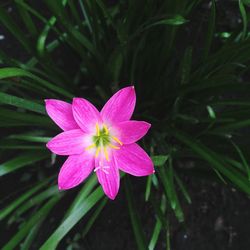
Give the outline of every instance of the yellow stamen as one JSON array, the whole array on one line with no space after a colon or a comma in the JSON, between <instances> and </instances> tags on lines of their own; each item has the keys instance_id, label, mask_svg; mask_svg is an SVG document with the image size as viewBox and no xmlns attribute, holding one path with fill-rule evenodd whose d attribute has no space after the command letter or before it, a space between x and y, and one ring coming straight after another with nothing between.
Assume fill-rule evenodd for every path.
<instances>
[{"instance_id":1,"label":"yellow stamen","mask_svg":"<svg viewBox=\"0 0 250 250\"><path fill-rule=\"evenodd\" d=\"M112 136L113 139L122 146L124 144L116 137Z\"/></svg>"},{"instance_id":2,"label":"yellow stamen","mask_svg":"<svg viewBox=\"0 0 250 250\"><path fill-rule=\"evenodd\" d=\"M107 145L114 149L118 149L119 150L121 148L112 144Z\"/></svg>"},{"instance_id":3,"label":"yellow stamen","mask_svg":"<svg viewBox=\"0 0 250 250\"><path fill-rule=\"evenodd\" d=\"M96 123L96 130L97 136L100 136L100 129L98 123Z\"/></svg>"},{"instance_id":4,"label":"yellow stamen","mask_svg":"<svg viewBox=\"0 0 250 250\"><path fill-rule=\"evenodd\" d=\"M108 135L109 133L107 126L105 124L103 125L105 132L105 134Z\"/></svg>"},{"instance_id":5,"label":"yellow stamen","mask_svg":"<svg viewBox=\"0 0 250 250\"><path fill-rule=\"evenodd\" d=\"M99 146L96 151L95 156L97 158L99 154L101 148Z\"/></svg>"},{"instance_id":6,"label":"yellow stamen","mask_svg":"<svg viewBox=\"0 0 250 250\"><path fill-rule=\"evenodd\" d=\"M86 148L85 149L85 150L89 150L97 146L96 145L94 142L93 144L92 144Z\"/></svg>"},{"instance_id":7,"label":"yellow stamen","mask_svg":"<svg viewBox=\"0 0 250 250\"><path fill-rule=\"evenodd\" d=\"M109 162L109 158L108 153L106 147L102 148L104 149L104 154L107 161Z\"/></svg>"}]
</instances>

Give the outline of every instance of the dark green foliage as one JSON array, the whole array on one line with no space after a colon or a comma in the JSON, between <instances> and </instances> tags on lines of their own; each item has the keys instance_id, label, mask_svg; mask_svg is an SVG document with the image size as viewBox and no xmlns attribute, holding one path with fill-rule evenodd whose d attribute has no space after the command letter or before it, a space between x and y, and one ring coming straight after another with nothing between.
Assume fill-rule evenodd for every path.
<instances>
[{"instance_id":1,"label":"dark green foliage","mask_svg":"<svg viewBox=\"0 0 250 250\"><path fill-rule=\"evenodd\" d=\"M7 185L3 189L10 189L11 197L5 195L1 200L0 218L1 228L10 225L17 229L10 239L6 239L3 249L12 249L22 243L22 249L28 249L34 243L43 225L66 197L67 192L59 193L56 188L56 176L61 163L54 155L50 155L44 145L56 132L57 128L46 115L44 107L44 99L55 98L68 101L74 96L82 96L101 106L112 93L122 87L131 84L135 85L137 96L137 106L134 119L143 119L152 123L151 131L144 141L145 148L151 155L155 165L156 175L148 177L145 189L145 200L152 205L155 215L155 224L151 231L151 238L147 238L143 230L128 175L125 179L126 198L138 249L155 249L161 232L166 239L167 249L170 249L170 226L169 217L173 213L180 223L186 219L181 204L192 202L182 178L183 174L192 176L199 173L201 178L211 177L223 185L233 186L250 195L249 143L250 85L249 78L250 56L250 45L248 28L249 18L247 11L249 1L239 0L235 5L235 10L243 22L236 27L227 26L225 31L220 25L220 14L227 5L217 9L216 2L193 0L160 1L156 0L118 1L114 4L101 0L53 0L39 1L15 0L13 4L14 13L7 13L8 4L0 6L0 21L5 33L17 42L16 53L0 47L0 125L2 132L0 147L1 162L0 167L1 181L14 173L27 180L16 184L20 188L17 193ZM69 231L92 209L92 213L82 232L84 237L94 223L107 201L94 176L91 176L78 191L69 194L73 201L67 209L66 214L58 216L55 227L45 237L39 246L43 250L55 248ZM193 163L191 168L186 166L187 159Z\"/></svg>"}]
</instances>

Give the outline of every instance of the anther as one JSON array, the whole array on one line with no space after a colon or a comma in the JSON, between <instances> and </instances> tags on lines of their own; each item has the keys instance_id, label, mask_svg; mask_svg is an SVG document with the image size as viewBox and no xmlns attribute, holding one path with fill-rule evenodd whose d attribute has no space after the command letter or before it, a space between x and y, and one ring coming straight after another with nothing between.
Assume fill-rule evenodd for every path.
<instances>
[{"instance_id":1,"label":"anther","mask_svg":"<svg viewBox=\"0 0 250 250\"><path fill-rule=\"evenodd\" d=\"M108 162L109 162L109 158L108 153L106 147L103 148L105 157Z\"/></svg>"},{"instance_id":2,"label":"anther","mask_svg":"<svg viewBox=\"0 0 250 250\"><path fill-rule=\"evenodd\" d=\"M105 124L103 125L105 132L105 134L108 135L109 133L107 126Z\"/></svg>"},{"instance_id":3,"label":"anther","mask_svg":"<svg viewBox=\"0 0 250 250\"><path fill-rule=\"evenodd\" d=\"M101 148L99 147L98 147L95 154L95 157L98 157L99 153Z\"/></svg>"},{"instance_id":4,"label":"anther","mask_svg":"<svg viewBox=\"0 0 250 250\"><path fill-rule=\"evenodd\" d=\"M111 148L119 150L121 148L112 144L107 145L111 147Z\"/></svg>"},{"instance_id":5,"label":"anther","mask_svg":"<svg viewBox=\"0 0 250 250\"><path fill-rule=\"evenodd\" d=\"M96 145L94 142L93 144L92 144L89 146L85 148L85 150L89 150L97 146Z\"/></svg>"},{"instance_id":6,"label":"anther","mask_svg":"<svg viewBox=\"0 0 250 250\"><path fill-rule=\"evenodd\" d=\"M97 136L100 136L100 129L98 123L96 123L96 130Z\"/></svg>"},{"instance_id":7,"label":"anther","mask_svg":"<svg viewBox=\"0 0 250 250\"><path fill-rule=\"evenodd\" d=\"M116 137L112 136L112 137L116 142L122 146L124 144Z\"/></svg>"}]
</instances>

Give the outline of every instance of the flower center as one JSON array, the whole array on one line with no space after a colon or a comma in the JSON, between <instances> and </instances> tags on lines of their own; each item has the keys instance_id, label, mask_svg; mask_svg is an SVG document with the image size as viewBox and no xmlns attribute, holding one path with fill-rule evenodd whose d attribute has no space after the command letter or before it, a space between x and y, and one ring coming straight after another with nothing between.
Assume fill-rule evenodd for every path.
<instances>
[{"instance_id":1,"label":"flower center","mask_svg":"<svg viewBox=\"0 0 250 250\"><path fill-rule=\"evenodd\" d=\"M121 148L119 147L123 145L123 144L118 138L111 135L106 125L104 123L100 129L100 127L98 123L96 123L95 130L96 128L96 133L93 137L93 144L84 149L89 150L95 147L95 157L98 157L100 153L101 155L100 167L99 165L96 169L96 170L101 169L106 171L105 168L109 168L107 166L103 166L102 161L102 160L104 157L107 161L108 162L110 161L108 152L110 148L118 150Z\"/></svg>"},{"instance_id":2,"label":"flower center","mask_svg":"<svg viewBox=\"0 0 250 250\"><path fill-rule=\"evenodd\" d=\"M97 147L102 146L107 146L110 142L110 137L108 129L106 125L105 126L104 124L102 129L100 129L98 124L96 124L96 134L93 138L93 140L95 144Z\"/></svg>"}]
</instances>

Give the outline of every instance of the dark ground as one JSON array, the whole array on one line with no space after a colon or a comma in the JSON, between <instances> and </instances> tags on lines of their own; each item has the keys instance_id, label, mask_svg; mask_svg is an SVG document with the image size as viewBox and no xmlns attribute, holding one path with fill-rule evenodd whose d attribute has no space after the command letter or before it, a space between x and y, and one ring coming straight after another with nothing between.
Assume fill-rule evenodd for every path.
<instances>
[{"instance_id":1,"label":"dark ground","mask_svg":"<svg viewBox=\"0 0 250 250\"><path fill-rule=\"evenodd\" d=\"M249 228L250 230L250 200L246 195L239 192L232 188L223 186L217 183L214 183L193 179L186 180L193 204L184 206L185 220L185 224L181 225L176 222L172 223L171 228L171 250L248 250L250 245ZM136 250L135 241L125 200L124 190L122 190L114 202L109 201L95 224L92 228L80 249L93 250L128 250ZM140 192L141 196L140 201L136 201L142 219L143 225L146 234L150 235L150 231L153 229L151 209L147 204L143 202L143 188L138 188L138 181L133 177L134 189L135 193ZM165 239L161 237L157 246L157 250L167 249Z\"/></svg>"}]
</instances>

